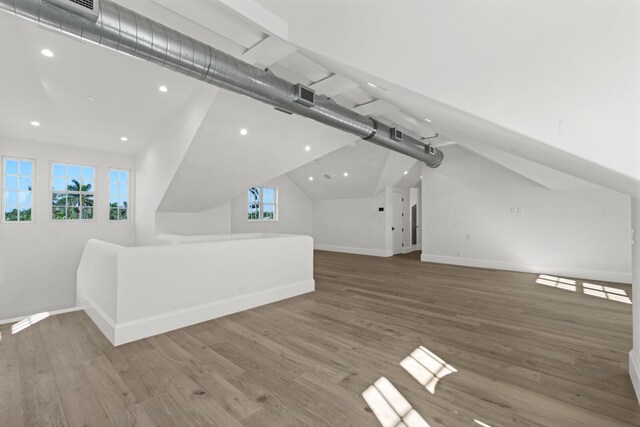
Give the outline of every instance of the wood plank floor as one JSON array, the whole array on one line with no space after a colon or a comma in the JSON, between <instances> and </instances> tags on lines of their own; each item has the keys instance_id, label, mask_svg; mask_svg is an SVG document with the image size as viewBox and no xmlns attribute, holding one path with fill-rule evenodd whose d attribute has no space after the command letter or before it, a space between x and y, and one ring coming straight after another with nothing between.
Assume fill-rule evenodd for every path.
<instances>
[{"instance_id":1,"label":"wood plank floor","mask_svg":"<svg viewBox=\"0 0 640 427\"><path fill-rule=\"evenodd\" d=\"M538 275L420 263L414 254L384 259L316 251L315 262L316 292L115 348L110 345L84 313L78 312L50 317L12 336L9 324L0 326L0 426L205 426L373 426L380 425L360 394L384 375L431 426L477 426L475 419L492 426L640 426L640 410L628 376L627 356L631 346L631 305L584 294L581 280L574 291L534 283ZM458 370L439 381L433 396L398 364L421 344ZM629 294L630 285L606 284Z\"/></svg>"}]
</instances>

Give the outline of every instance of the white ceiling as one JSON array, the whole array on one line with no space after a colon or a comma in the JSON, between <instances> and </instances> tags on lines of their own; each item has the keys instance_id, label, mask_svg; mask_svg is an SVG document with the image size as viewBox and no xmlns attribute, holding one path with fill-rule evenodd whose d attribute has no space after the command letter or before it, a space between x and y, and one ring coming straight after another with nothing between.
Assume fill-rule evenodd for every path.
<instances>
[{"instance_id":1,"label":"white ceiling","mask_svg":"<svg viewBox=\"0 0 640 427\"><path fill-rule=\"evenodd\" d=\"M256 0L289 23L289 41L297 45L300 53L358 84L373 96L396 106L416 120L431 119L429 127L449 138L469 144L479 141L487 145L624 193L640 196L640 127L637 119L640 109L638 99L637 10L633 1L609 3L598 0L566 1L540 0L533 9L523 2L493 2L430 0L406 2L368 0L365 8L361 2L333 2L286 0ZM370 91L366 82L374 82L378 87Z\"/></svg>"},{"instance_id":2,"label":"white ceiling","mask_svg":"<svg viewBox=\"0 0 640 427\"><path fill-rule=\"evenodd\" d=\"M375 194L378 181L383 171L390 151L358 139L354 145L342 148L288 173L289 177L313 200L324 199L349 198L369 197ZM347 177L343 176L346 171L349 175ZM313 181L309 181L309 177L313 177Z\"/></svg>"},{"instance_id":3,"label":"white ceiling","mask_svg":"<svg viewBox=\"0 0 640 427\"><path fill-rule=\"evenodd\" d=\"M353 144L357 137L300 116L284 114L267 105L241 95L219 90L209 110L188 149L158 209L165 212L200 212L245 192L247 188L261 184L342 147ZM244 136L239 133L244 128L248 133ZM305 146L311 146L311 151L305 151Z\"/></svg>"},{"instance_id":4,"label":"white ceiling","mask_svg":"<svg viewBox=\"0 0 640 427\"><path fill-rule=\"evenodd\" d=\"M29 22L1 13L0 26L5 34L12 34L16 37L0 37L0 52L4 58L12 58L0 70L0 138L56 143L94 149L134 153L147 141L156 127L182 106L199 89L199 83L180 75L91 44L87 44L44 30ZM46 58L39 52L46 47L55 53L53 58ZM164 95L157 90L160 84L168 85L170 92ZM32 127L29 123L34 120L42 123L39 128ZM130 139L126 144L120 141L122 135ZM88 101L89 96L95 97L95 102Z\"/></svg>"},{"instance_id":5,"label":"white ceiling","mask_svg":"<svg viewBox=\"0 0 640 427\"><path fill-rule=\"evenodd\" d=\"M7 14L0 14L0 26L6 34L15 34L19 37L3 37L0 41L0 54L12 60L12 67L0 67L0 138L54 143L133 154L150 144L157 129L184 107L185 103L203 89L203 83L126 56L47 31ZM122 4L258 66L267 67L275 74L288 80L310 85L346 107L374 116L387 123L395 123L417 137L433 137L436 131L442 134L435 142L440 144L456 138L467 143L478 141L517 155L525 153L527 158L592 180L601 178L613 188L631 188L635 183L616 176L608 176L603 168L591 168L586 177L582 169L592 165L585 161L577 162L568 154L539 150L539 143L408 89L397 82L385 80L346 64L291 44L273 34L263 25L233 11L227 0L118 0ZM265 166L264 172L250 176L252 186L258 178L266 181L285 171L313 198L363 197L379 191L385 186L412 186L418 178L414 160L363 142L327 155L316 164L303 165L304 157L286 155L286 150L299 146L313 132L315 145L326 146L325 154L345 144L344 137L322 143L321 138L333 138L333 130L323 131L321 126L299 118L283 116L267 107L222 91L216 98L185 160L185 167L179 170L163 204L163 210L174 210L179 205L190 211L206 209L236 190L229 179L210 173L221 165L239 171L249 163L253 169ZM243 153L244 159L232 147L231 137L242 123L251 123L280 154L282 159L268 158L257 140L244 145L259 144ZM188 195L204 177L229 186L229 190ZM264 6L286 16L290 1L265 1ZM55 58L45 58L38 52L45 47L55 52ZM169 93L161 94L157 89L160 84L169 86ZM273 128L300 122L286 131ZM43 125L36 129L28 124L37 119ZM348 42L357 47L363 40L353 39ZM431 123L423 121L426 113L435 121ZM341 180L347 166L350 179ZM407 27L405 36L410 38L414 30ZM330 181L315 175L332 174ZM129 142L120 142L120 136L128 136ZM87 101L88 95L97 98L94 102ZM389 61L392 57L381 57L379 61ZM308 181L308 175L314 175L314 183ZM367 85L374 80L378 87ZM256 138L255 129L249 136Z\"/></svg>"}]
</instances>

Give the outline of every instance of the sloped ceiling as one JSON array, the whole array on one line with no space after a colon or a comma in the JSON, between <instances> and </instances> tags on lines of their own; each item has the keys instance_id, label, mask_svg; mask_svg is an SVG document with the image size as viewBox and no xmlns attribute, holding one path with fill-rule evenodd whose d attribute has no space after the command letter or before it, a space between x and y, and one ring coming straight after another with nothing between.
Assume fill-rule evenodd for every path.
<instances>
[{"instance_id":1,"label":"sloped ceiling","mask_svg":"<svg viewBox=\"0 0 640 427\"><path fill-rule=\"evenodd\" d=\"M376 192L377 183L384 169L388 156L392 152L361 140L359 140L352 146L345 147L289 172L288 175L312 200L344 198L357 198L373 196ZM349 176L344 176L345 171ZM312 182L309 178L313 178Z\"/></svg>"},{"instance_id":2,"label":"sloped ceiling","mask_svg":"<svg viewBox=\"0 0 640 427\"><path fill-rule=\"evenodd\" d=\"M353 144L357 137L298 116L283 114L266 105L244 96L220 90L193 140L158 209L165 212L197 212L205 210L238 195L252 186L260 184L347 145ZM244 136L239 133L244 127L248 134ZM310 151L305 150L306 146L312 147Z\"/></svg>"},{"instance_id":3,"label":"sloped ceiling","mask_svg":"<svg viewBox=\"0 0 640 427\"><path fill-rule=\"evenodd\" d=\"M559 2L552 0L541 0L532 8L528 3L503 1L492 2L432 0L400 2L377 0L340 3L257 0L290 24L289 41L298 46L300 53L358 84L375 98L388 102L418 121L428 118L432 129L454 140L471 144L476 140L501 150L625 193L640 196L640 129L637 118L640 111L637 88L639 71L637 9L635 2L628 0L612 3L593 0ZM326 22L331 22L331 31L326 31ZM367 87L367 82L375 83L376 88Z\"/></svg>"},{"instance_id":4,"label":"sloped ceiling","mask_svg":"<svg viewBox=\"0 0 640 427\"><path fill-rule=\"evenodd\" d=\"M495 4L480 10L469 0L467 9L438 0L402 4L372 0L364 10L358 2L333 3L292 1L168 0L118 0L119 3L289 80L310 85L345 106L399 125L417 137L443 136L438 141L454 140L478 152L484 145L498 150L492 160L508 161L512 169L531 176L532 162L640 197L640 153L634 126L626 126L636 111L628 90L633 61L628 61L630 21L624 13L630 2L624 1L613 8L588 0L591 13L579 8L584 22L571 24L577 35L566 38L563 20L544 21L540 28L522 24L531 20L522 6ZM0 68L0 137L58 143L134 154L152 143L156 131L202 88L203 83L111 51L55 34L6 14L0 14L0 28L17 36L0 39L0 50L12 65ZM301 118L284 116L255 101L221 91L202 124L160 207L166 211L202 211L259 183L286 172L313 198L362 197L387 186L406 185L414 179L415 161L364 142L349 147L357 138ZM312 187L307 176L320 173L322 164L332 176L349 166L350 177L339 186L315 179ZM534 11L541 20L554 11L558 17L572 17L571 8L546 0ZM547 188L562 188L568 181L565 176L536 172ZM591 24L602 16L619 19L614 32ZM575 50L591 40L597 55ZM615 83L606 90L594 85L605 76ZM54 50L55 58L47 59L38 52L44 47ZM240 126L250 129L248 136L238 142ZM171 88L168 94L160 94L156 88L163 83ZM304 164L346 146L315 164ZM507 156L526 158L530 163L506 160ZM308 144L314 145L311 153L296 151ZM29 126L30 120L41 121L40 129ZM377 152L370 166L361 162ZM513 14L514 23L505 22L504 14ZM449 24L453 21L467 25L464 29ZM515 33L516 41L501 40ZM597 121L594 113L606 115Z\"/></svg>"}]
</instances>

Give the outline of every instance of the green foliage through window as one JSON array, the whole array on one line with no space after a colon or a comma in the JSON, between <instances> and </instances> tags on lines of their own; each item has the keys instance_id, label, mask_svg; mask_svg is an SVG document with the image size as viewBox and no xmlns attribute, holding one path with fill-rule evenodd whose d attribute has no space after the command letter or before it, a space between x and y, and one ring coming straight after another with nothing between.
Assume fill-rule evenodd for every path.
<instances>
[{"instance_id":1,"label":"green foliage through window","mask_svg":"<svg viewBox=\"0 0 640 427\"><path fill-rule=\"evenodd\" d=\"M93 167L57 164L53 164L52 189L52 219L57 221L68 220L90 220L94 219L94 187L95 183L94 178L95 172Z\"/></svg>"},{"instance_id":2,"label":"green foliage through window","mask_svg":"<svg viewBox=\"0 0 640 427\"><path fill-rule=\"evenodd\" d=\"M129 170L110 169L109 174L109 221L127 221L129 218Z\"/></svg>"},{"instance_id":3,"label":"green foliage through window","mask_svg":"<svg viewBox=\"0 0 640 427\"><path fill-rule=\"evenodd\" d=\"M35 170L34 166L35 162L31 160L5 158L3 161L3 197L2 202L4 213L4 221L9 222L32 222L32 191L33 187Z\"/></svg>"},{"instance_id":4,"label":"green foliage through window","mask_svg":"<svg viewBox=\"0 0 640 427\"><path fill-rule=\"evenodd\" d=\"M268 221L272 221L277 220L277 189L269 187L253 187L248 190L248 220L253 221L263 220Z\"/></svg>"}]
</instances>

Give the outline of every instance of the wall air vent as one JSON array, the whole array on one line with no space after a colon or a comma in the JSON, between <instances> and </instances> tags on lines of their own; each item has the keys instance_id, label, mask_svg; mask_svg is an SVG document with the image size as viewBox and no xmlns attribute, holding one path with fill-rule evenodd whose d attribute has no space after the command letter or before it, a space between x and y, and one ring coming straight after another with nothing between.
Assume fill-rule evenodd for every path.
<instances>
[{"instance_id":1,"label":"wall air vent","mask_svg":"<svg viewBox=\"0 0 640 427\"><path fill-rule=\"evenodd\" d=\"M315 104L315 91L301 84L294 85L295 92L294 97L294 101L305 106L310 107Z\"/></svg>"},{"instance_id":2,"label":"wall air vent","mask_svg":"<svg viewBox=\"0 0 640 427\"><path fill-rule=\"evenodd\" d=\"M403 137L403 132L400 130L396 128L391 128L390 131L390 138L395 141L402 141Z\"/></svg>"},{"instance_id":3,"label":"wall air vent","mask_svg":"<svg viewBox=\"0 0 640 427\"><path fill-rule=\"evenodd\" d=\"M99 14L99 0L45 0L46 2L68 11L72 13L80 15L87 19L91 20L93 22L97 21Z\"/></svg>"},{"instance_id":4,"label":"wall air vent","mask_svg":"<svg viewBox=\"0 0 640 427\"><path fill-rule=\"evenodd\" d=\"M432 145L430 143L427 147L427 152L431 155L435 155L436 153L436 148Z\"/></svg>"}]
</instances>

